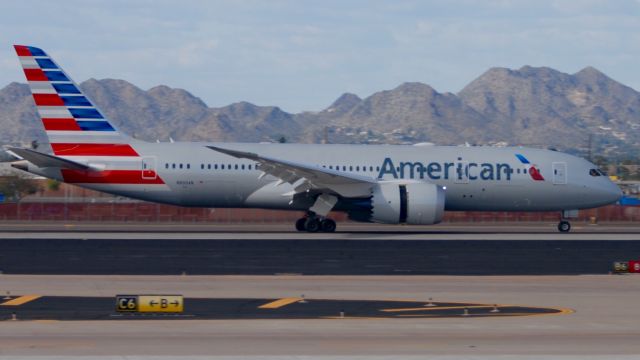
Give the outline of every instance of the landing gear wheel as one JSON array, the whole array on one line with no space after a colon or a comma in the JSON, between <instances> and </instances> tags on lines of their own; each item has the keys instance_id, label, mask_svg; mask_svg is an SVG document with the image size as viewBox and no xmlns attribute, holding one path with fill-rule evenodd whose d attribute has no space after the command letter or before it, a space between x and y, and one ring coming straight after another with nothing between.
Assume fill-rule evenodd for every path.
<instances>
[{"instance_id":1,"label":"landing gear wheel","mask_svg":"<svg viewBox=\"0 0 640 360\"><path fill-rule=\"evenodd\" d=\"M297 231L305 231L306 229L305 225L307 220L307 218L301 218L296 221L295 226Z\"/></svg>"},{"instance_id":2,"label":"landing gear wheel","mask_svg":"<svg viewBox=\"0 0 640 360\"><path fill-rule=\"evenodd\" d=\"M305 225L305 229L309 232L313 232L311 233L318 232L320 229L321 225L320 221L316 218L315 217L311 217L306 220Z\"/></svg>"},{"instance_id":3,"label":"landing gear wheel","mask_svg":"<svg viewBox=\"0 0 640 360\"><path fill-rule=\"evenodd\" d=\"M320 224L320 225L322 232L326 232L330 233L335 232L336 228L336 223L334 220L327 218L323 220L322 220Z\"/></svg>"},{"instance_id":4,"label":"landing gear wheel","mask_svg":"<svg viewBox=\"0 0 640 360\"><path fill-rule=\"evenodd\" d=\"M561 232L565 233L569 232L571 228L571 224L567 221L565 220L563 220L559 222L558 226L558 230Z\"/></svg>"}]
</instances>

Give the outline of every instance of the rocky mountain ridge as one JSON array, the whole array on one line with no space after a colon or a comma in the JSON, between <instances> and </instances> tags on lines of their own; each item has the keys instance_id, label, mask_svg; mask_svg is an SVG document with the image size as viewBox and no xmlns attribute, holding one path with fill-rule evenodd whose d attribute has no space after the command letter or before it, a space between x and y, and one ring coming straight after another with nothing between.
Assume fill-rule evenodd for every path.
<instances>
[{"instance_id":1,"label":"rocky mountain ridge","mask_svg":"<svg viewBox=\"0 0 640 360\"><path fill-rule=\"evenodd\" d=\"M276 141L284 137L291 142L320 142L326 134L331 143L406 143L429 142L453 145L468 143L472 144L548 146L576 152L585 147L591 134L596 150L615 154L638 150L640 145L640 93L613 80L594 68L588 67L574 74L566 74L550 68L525 66L519 69L491 68L456 94L439 92L424 83L404 83L393 89L377 92L365 98L346 92L324 110L317 112L288 113L275 106L258 106L244 101L218 108L210 108L200 99L186 91L161 85L145 91L126 81L110 79L84 81L80 86L113 123L123 131L149 141L173 139L187 141ZM0 90L0 141L4 144L27 143L34 139L46 143L46 138L36 114L27 85L13 82Z\"/></svg>"}]
</instances>

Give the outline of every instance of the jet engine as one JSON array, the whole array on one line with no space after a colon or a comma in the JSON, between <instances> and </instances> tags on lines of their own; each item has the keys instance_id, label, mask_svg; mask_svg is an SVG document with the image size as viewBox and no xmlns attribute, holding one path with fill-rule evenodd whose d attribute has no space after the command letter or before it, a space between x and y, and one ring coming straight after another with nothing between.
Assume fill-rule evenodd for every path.
<instances>
[{"instance_id":1,"label":"jet engine","mask_svg":"<svg viewBox=\"0 0 640 360\"><path fill-rule=\"evenodd\" d=\"M445 204L445 192L442 187L429 183L409 183L386 182L376 185L372 190L372 196L367 202L365 211L363 201L357 210L352 208L348 213L352 220L392 224L405 223L415 225L429 225L439 223L443 217Z\"/></svg>"}]
</instances>

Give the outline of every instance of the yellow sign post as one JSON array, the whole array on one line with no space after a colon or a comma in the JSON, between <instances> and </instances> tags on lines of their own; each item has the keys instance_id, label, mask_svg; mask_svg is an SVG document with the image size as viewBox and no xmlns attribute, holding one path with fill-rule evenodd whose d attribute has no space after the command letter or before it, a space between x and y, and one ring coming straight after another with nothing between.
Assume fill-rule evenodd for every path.
<instances>
[{"instance_id":1,"label":"yellow sign post","mask_svg":"<svg viewBox=\"0 0 640 360\"><path fill-rule=\"evenodd\" d=\"M180 313L184 311L184 300L182 295L116 295L116 311L121 312L159 313Z\"/></svg>"}]
</instances>

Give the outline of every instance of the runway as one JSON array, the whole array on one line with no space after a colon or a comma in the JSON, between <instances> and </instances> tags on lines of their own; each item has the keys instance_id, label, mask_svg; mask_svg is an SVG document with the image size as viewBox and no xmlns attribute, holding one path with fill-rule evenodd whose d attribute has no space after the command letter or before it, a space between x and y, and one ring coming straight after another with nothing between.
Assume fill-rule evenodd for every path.
<instances>
[{"instance_id":1,"label":"runway","mask_svg":"<svg viewBox=\"0 0 640 360\"><path fill-rule=\"evenodd\" d=\"M231 226L215 231L206 226L181 232L179 227L167 232L134 224L115 229L108 225L61 228L57 225L35 224L21 228L4 228L0 256L0 296L9 290L12 298L33 294L33 299L14 308L0 309L0 356L35 355L89 355L238 356L250 358L300 356L337 358L357 355L406 358L434 355L455 359L474 357L574 355L607 358L640 355L640 309L637 305L640 282L636 275L610 275L611 261L637 258L640 253L640 239L636 227L579 227L571 235L536 230L537 225L499 229L476 226L371 231L353 228L326 238L308 238L299 233L283 231L282 226L244 227L242 232L232 233ZM179 294L185 296L185 318L116 318L114 299L117 294ZM259 306L284 299L294 299L275 312L264 312ZM441 307L442 313L427 311L429 301ZM485 316L496 304L502 315ZM545 316L531 316L536 312L547 312ZM18 321L8 320L15 311Z\"/></svg>"},{"instance_id":2,"label":"runway","mask_svg":"<svg viewBox=\"0 0 640 360\"><path fill-rule=\"evenodd\" d=\"M263 275L286 274L319 275L555 275L608 274L614 261L631 259L640 254L640 240L592 240L588 241L574 240L474 240L464 241L430 240L421 241L409 240L238 240L183 240L179 239L137 240L101 239L95 240L33 239L0 240L0 270L6 274L149 275Z\"/></svg>"},{"instance_id":3,"label":"runway","mask_svg":"<svg viewBox=\"0 0 640 360\"><path fill-rule=\"evenodd\" d=\"M240 240L289 240L294 239L323 240L484 240L605 240L609 238L619 240L640 240L640 224L631 222L595 224L573 223L571 233L558 233L555 222L513 223L449 223L426 226L368 224L356 223L340 223L336 233L299 233L294 230L293 224L253 223L249 224L163 223L102 223L80 222L3 222L0 226L0 239L27 238L98 239L168 239L175 238L197 240L235 239Z\"/></svg>"},{"instance_id":4,"label":"runway","mask_svg":"<svg viewBox=\"0 0 640 360\"><path fill-rule=\"evenodd\" d=\"M608 274L612 269L613 262L634 259L640 252L640 232L631 227L621 230L606 232L599 226L597 232L580 231L570 234L527 231L527 227L511 227L495 232L492 228L473 226L437 229L427 232L418 232L413 228L403 228L398 231L373 232L354 227L348 232L333 234L312 234L284 231L259 225L243 226L243 232L231 233L227 228L208 231L201 229L183 233L177 231L157 232L155 226L128 225L105 233L103 228L71 227L67 230L25 227L0 233L0 271L6 274L147 275L267 275L288 274L311 275L563 275Z\"/></svg>"}]
</instances>

